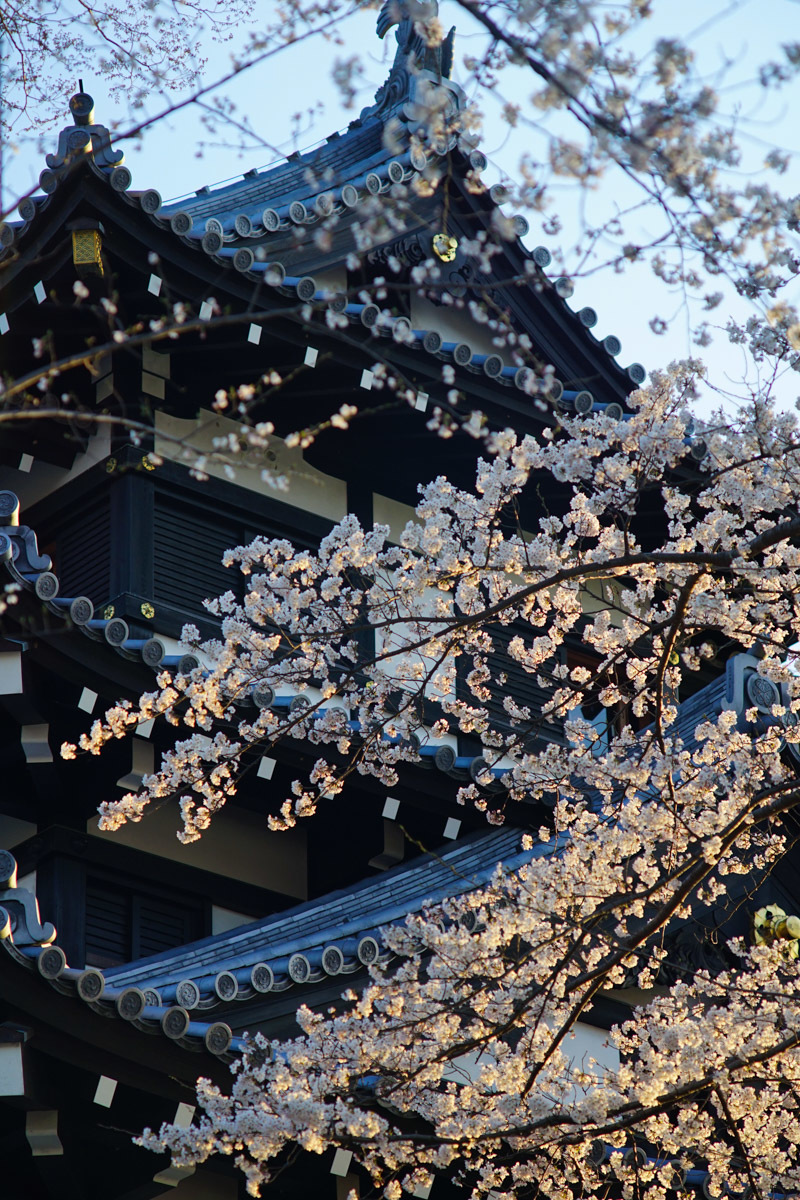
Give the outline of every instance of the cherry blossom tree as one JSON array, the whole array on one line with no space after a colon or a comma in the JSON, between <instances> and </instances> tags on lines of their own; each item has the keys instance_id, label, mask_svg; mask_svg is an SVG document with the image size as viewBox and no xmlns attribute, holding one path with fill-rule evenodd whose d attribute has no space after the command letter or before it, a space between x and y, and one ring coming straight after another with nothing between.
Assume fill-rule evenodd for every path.
<instances>
[{"instance_id":1,"label":"cherry blossom tree","mask_svg":"<svg viewBox=\"0 0 800 1200\"><path fill-rule=\"evenodd\" d=\"M386 526L365 530L348 517L311 553L268 539L229 552L245 578L243 603L229 594L211 604L222 620L222 639L205 645L184 634L204 664L185 676L162 676L157 692L108 713L82 742L89 752L157 714L190 729L139 793L101 807L106 829L142 817L149 803L180 794L186 841L198 837L234 790L245 757L291 735L320 747L320 757L272 822L282 829L334 800L352 770L373 775L388 787L445 728L480 737L483 761L459 796L499 822L517 805L545 801L553 815L525 842L526 862L385 934L395 958L333 1014L299 1011L302 1036L283 1045L255 1035L227 1096L200 1082L205 1115L197 1126L146 1136L146 1145L170 1147L179 1163L199 1162L215 1151L236 1154L256 1196L272 1162L287 1146L349 1149L390 1199L426 1186L439 1171L460 1180L472 1195L647 1193L659 1198L692 1168L708 1171L710 1192L787 1193L799 1186L796 1138L798 1055L796 961L774 945L730 944L730 966L653 989L668 958L670 924L723 897L732 875L764 876L794 842L792 814L800 799L796 764L798 688L792 648L800 637L800 438L796 418L760 403L734 421L700 429L687 412L698 366L683 363L634 394L628 418L562 416L520 441L510 429L490 435L472 492L439 478L427 486L398 546L388 544ZM757 682L744 711L700 707L687 724L681 704L704 660L723 659L743 652ZM568 1037L600 992L641 988L628 1019L608 1034L620 1065L570 1059ZM499 669L491 631L514 623L508 654L550 692L542 712L527 711L508 695L506 733L487 716L488 684ZM515 518L521 498L549 477L565 489L529 532ZM287 684L304 700L291 709L236 709L244 696L264 700ZM535 735L545 720L560 722L565 737L543 744ZM606 602L592 611L585 597L602 583ZM455 692L455 674L465 663L468 696ZM375 653L363 653L363 630L377 634ZM563 651L567 644L585 651L580 664Z\"/></svg>"},{"instance_id":2,"label":"cherry blossom tree","mask_svg":"<svg viewBox=\"0 0 800 1200\"><path fill-rule=\"evenodd\" d=\"M140 110L145 99L160 91L164 95L196 86L205 64L200 43L203 35L229 40L240 22L248 16L252 6L244 0L223 4L216 1L184 4L180 9L160 2L93 5L79 0L25 0L24 4L11 1L0 12L0 56L2 60L3 103L0 115L4 138L49 128L63 119L60 100L75 90L79 75L101 77L109 82L112 94L130 105L130 111Z\"/></svg>"},{"instance_id":3,"label":"cherry blossom tree","mask_svg":"<svg viewBox=\"0 0 800 1200\"><path fill-rule=\"evenodd\" d=\"M185 1165L219 1152L236 1155L255 1196L286 1147L349 1150L390 1200L423 1190L440 1171L477 1196L649 1195L659 1200L693 1169L705 1171L710 1194L787 1195L800 1187L797 1122L800 1066L796 961L782 949L789 926L758 946L732 941L726 966L660 986L673 924L724 895L732 876L763 878L793 845L800 696L793 648L800 639L800 436L796 416L774 404L775 381L797 368L800 321L786 289L799 268L793 252L798 202L763 180L740 185L735 133L680 40L661 40L642 58L626 52L626 39L648 19L648 4L459 2L489 39L467 67L480 84L499 90L510 72L522 71L535 88L524 107L508 101L505 120L546 130L547 157L521 163L517 199L547 216L554 179L590 188L620 172L634 199L660 215L657 234L630 238L618 215L582 232L574 273L601 242L616 268L646 258L661 281L713 312L731 287L750 307L727 334L750 355L760 374L738 411L701 421L691 413L703 366L690 360L656 373L622 416L562 412L546 400L552 365L532 360L531 398L542 416L538 435L493 428L452 389L431 413L430 430L447 438L456 427L474 435L480 456L473 490L439 478L423 485L415 516L394 545L385 526L365 529L348 516L312 552L266 538L227 553L244 578L244 599L228 594L210 602L222 633L209 643L188 627L183 638L199 665L183 674L164 673L138 704L120 703L64 754L92 753L158 715L179 729L174 747L139 792L101 806L104 829L146 818L148 805L179 796L186 842L200 837L256 759L289 737L319 748L314 767L297 781L270 823L284 830L335 800L355 771L387 786L447 731L477 738L482 754L458 798L500 823L519 806L543 805L549 814L514 868L385 934L395 959L332 1013L299 1012L301 1036L282 1044L254 1036L226 1095L202 1081L200 1123L144 1137ZM570 1059L567 1040L594 999L613 989L636 989L628 1019L608 1033L614 1063ZM704 664L719 672L733 655L745 655L755 685L745 709L685 710ZM502 729L489 716L490 687L501 682L494 630L513 627L507 653L548 696L538 712L507 695ZM430 138L476 130L475 109L452 114L432 88L424 118ZM764 87L791 79L800 57L792 46L762 72ZM411 15L428 44L441 45L443 32L431 5L418 4ZM376 381L411 404L415 395L388 362L375 363ZM520 526L520 503L544 489L549 499L530 529ZM185 311L168 313L153 337L178 336L192 324ZM433 259L413 275L413 287L442 294ZM490 267L504 233L499 220L496 243L475 241L474 257ZM251 393L220 393L221 411L235 400L246 423ZM253 421L249 444L267 445L273 429ZM346 93L359 75L351 60L336 76ZM270 698L289 689L298 699L288 710L271 707ZM330 416L342 428L357 414L349 406ZM558 739L537 738L545 724L559 727ZM774 153L767 167L779 175L785 160ZM116 346L131 334L113 327Z\"/></svg>"}]
</instances>

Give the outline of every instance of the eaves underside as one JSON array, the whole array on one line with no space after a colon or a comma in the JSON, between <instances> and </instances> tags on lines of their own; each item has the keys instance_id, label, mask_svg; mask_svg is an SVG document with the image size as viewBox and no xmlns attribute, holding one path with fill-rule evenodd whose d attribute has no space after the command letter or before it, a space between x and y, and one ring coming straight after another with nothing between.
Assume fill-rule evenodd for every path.
<instances>
[{"instance_id":1,"label":"eaves underside","mask_svg":"<svg viewBox=\"0 0 800 1200\"><path fill-rule=\"evenodd\" d=\"M103 240L113 256L143 276L164 274L169 265L171 294L197 305L212 293L223 305L226 297L254 312L284 313L289 324L298 324L298 340L304 340L310 326L299 297L322 317L333 297L305 272L344 264L351 227L346 224L333 238L339 245L315 255L306 249L301 264L279 268L288 273L285 286L274 287L266 271L268 252L242 261L246 269L235 269L237 246L251 245L259 255L263 247L257 240L237 238L213 254L202 251L203 240L177 232L157 216L142 211L139 198L114 191L100 172L87 161L71 172L22 230L6 255L5 270L0 273L0 308L10 317L44 275L52 252L60 269L68 256L65 228L71 219L93 215L103 226ZM551 361L566 388L599 388L600 400L623 399L634 384L566 304L539 268L530 276L531 256L518 239L507 244L491 276L476 276L473 294L481 301L488 296L494 306L510 314L513 326L532 337L538 362ZM492 201L462 189L452 220L454 230L460 222L467 237L476 231L468 225L486 224L491 217ZM425 238L425 221L437 219L435 205L429 205L430 213L420 213L417 223L402 233L401 240L414 236ZM276 233L275 253L287 255L293 235ZM371 306L353 298L348 315L354 319ZM294 276L298 285L309 279L309 295L298 286L298 296L294 296L293 271L302 271L304 277ZM377 329L389 334L392 322L378 317ZM507 284L502 280L530 278L530 285ZM423 358L423 328L414 337ZM431 360L433 378L442 370ZM513 375L513 354L507 361ZM391 249L391 236L383 244Z\"/></svg>"}]
</instances>

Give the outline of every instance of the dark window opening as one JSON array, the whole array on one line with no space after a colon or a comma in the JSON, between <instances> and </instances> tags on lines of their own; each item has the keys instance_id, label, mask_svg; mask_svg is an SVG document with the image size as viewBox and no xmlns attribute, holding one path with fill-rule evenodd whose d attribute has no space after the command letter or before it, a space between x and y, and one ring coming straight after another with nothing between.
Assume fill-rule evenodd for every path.
<instances>
[{"instance_id":1,"label":"dark window opening","mask_svg":"<svg viewBox=\"0 0 800 1200\"><path fill-rule=\"evenodd\" d=\"M163 899L89 878L86 891L85 960L87 966L109 967L169 950L201 937L206 933L203 905Z\"/></svg>"},{"instance_id":2,"label":"dark window opening","mask_svg":"<svg viewBox=\"0 0 800 1200\"><path fill-rule=\"evenodd\" d=\"M164 497L156 496L153 537L154 600L182 609L203 613L203 601L231 591L238 596L243 592L242 577L238 569L228 569L221 564L224 551L240 545L246 540L245 530L232 521L221 520L215 516L213 520L201 510L172 503Z\"/></svg>"}]
</instances>

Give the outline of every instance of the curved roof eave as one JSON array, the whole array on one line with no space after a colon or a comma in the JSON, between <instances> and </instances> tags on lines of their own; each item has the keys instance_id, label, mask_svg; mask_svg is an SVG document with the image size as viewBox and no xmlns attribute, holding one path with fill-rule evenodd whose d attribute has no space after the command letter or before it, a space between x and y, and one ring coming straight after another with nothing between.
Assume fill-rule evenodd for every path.
<instances>
[{"instance_id":1,"label":"curved roof eave","mask_svg":"<svg viewBox=\"0 0 800 1200\"><path fill-rule=\"evenodd\" d=\"M203 1050L226 1061L242 1053L246 1044L225 1021L205 1019L210 1010L225 1008L231 1017L239 1001L270 998L280 1007L282 993L293 987L309 985L308 998L313 1002L314 984L365 969L371 962L388 962L393 956L383 938L383 930L430 905L444 902L489 883L501 863L510 870L553 850L544 843L527 852L520 848L520 830L504 828L460 839L438 854L426 855L355 885L231 931L142 960L107 970L71 968L57 942L54 926L39 924L35 896L16 885L16 862L8 852L0 850L0 907L13 914L13 932L4 934L3 948L17 966L37 975L65 998L78 999L103 1018L113 1017L143 1032L163 1035L182 1049Z\"/></svg>"},{"instance_id":2,"label":"curved roof eave","mask_svg":"<svg viewBox=\"0 0 800 1200\"><path fill-rule=\"evenodd\" d=\"M359 224L360 207L393 190L407 195L424 178L453 180L465 206L485 225L495 222L507 194L500 184L486 190L479 181L487 159L458 127L465 96L447 76L452 58L452 33L439 49L427 48L399 9L379 17L380 37L399 19L397 54L389 77L371 106L341 134L334 134L306 154L296 153L264 171L249 171L240 179L217 188L203 186L191 197L165 206L155 189L126 194L132 180L105 127L95 125L91 98L80 93L70 104L77 128L61 131L58 154L48 156L48 169L41 174L47 198L26 197L21 206L22 226L6 224L0 232L0 262L26 251L40 211L53 206L52 197L85 166L126 204L140 209L158 228L171 231L184 245L204 251L214 269L228 268L262 284L269 267L294 275L345 263L351 226ZM520 240L528 230L524 217L505 218L512 231L502 264L533 287L503 289L503 299L521 328L535 328L539 309L552 329L539 348L571 386L570 377L584 387L595 381L623 398L646 374L637 362L625 370L613 360L621 346L612 334L600 341L590 332L598 316L587 306L575 313L567 304L571 288L568 280L549 280L543 272L551 257L545 247L528 250ZM419 117L426 88L443 92L451 132L433 137ZM387 247L394 238L389 230L375 245ZM573 370L568 360L577 352L579 369ZM393 236L414 232L409 228L396 230ZM537 293L531 310L531 290Z\"/></svg>"}]
</instances>

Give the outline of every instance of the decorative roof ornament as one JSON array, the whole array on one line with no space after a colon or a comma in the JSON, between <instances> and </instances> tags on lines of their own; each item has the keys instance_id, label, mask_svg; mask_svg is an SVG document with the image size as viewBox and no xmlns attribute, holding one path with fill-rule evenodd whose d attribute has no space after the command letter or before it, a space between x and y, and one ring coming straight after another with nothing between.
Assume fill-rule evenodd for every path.
<instances>
[{"instance_id":1,"label":"decorative roof ornament","mask_svg":"<svg viewBox=\"0 0 800 1200\"><path fill-rule=\"evenodd\" d=\"M432 248L437 257L443 262L448 263L452 262L456 259L458 247L458 243L456 238L447 234L446 232L441 232L434 235L432 241Z\"/></svg>"},{"instance_id":2,"label":"decorative roof ornament","mask_svg":"<svg viewBox=\"0 0 800 1200\"><path fill-rule=\"evenodd\" d=\"M437 0L384 0L377 19L377 32L380 39L396 24L397 51L389 77L376 94L374 105L362 111L361 120L379 116L386 125L393 116L420 140L429 142L438 153L444 153L452 144L460 110L464 107L466 98L461 88L451 80L455 27L441 42L427 37L423 26L439 17Z\"/></svg>"},{"instance_id":3,"label":"decorative roof ornament","mask_svg":"<svg viewBox=\"0 0 800 1200\"><path fill-rule=\"evenodd\" d=\"M382 40L393 25L398 25L396 37L400 51L408 58L413 52L418 69L430 71L442 78L449 79L452 67L455 27L451 29L446 39L437 45L430 45L422 34L418 32L416 26L428 23L438 16L438 0L385 0L378 15L376 26L378 37Z\"/></svg>"},{"instance_id":4,"label":"decorative roof ornament","mask_svg":"<svg viewBox=\"0 0 800 1200\"><path fill-rule=\"evenodd\" d=\"M104 126L94 122L94 99L82 90L84 84L80 81L81 90L70 98L69 105L74 124L59 133L57 153L46 155L47 168L40 173L39 185L46 194L52 193L68 169L77 161L84 157L91 157L95 167L109 175L112 186L115 190L124 191L131 185L131 174L127 167L122 166L124 155L123 151L112 148L110 131Z\"/></svg>"},{"instance_id":5,"label":"decorative roof ornament","mask_svg":"<svg viewBox=\"0 0 800 1200\"><path fill-rule=\"evenodd\" d=\"M47 945L55 939L56 933L55 927L49 922L41 924L36 896L28 889L17 887L17 862L7 850L0 850L0 939L10 938L15 946Z\"/></svg>"}]
</instances>

